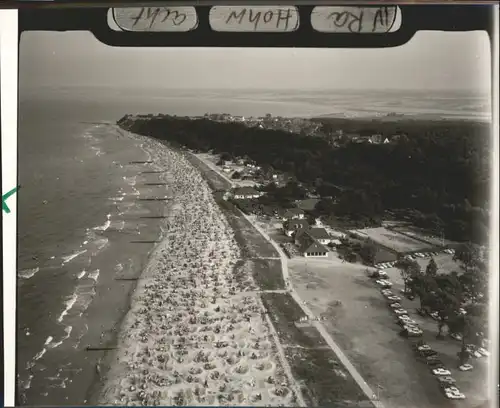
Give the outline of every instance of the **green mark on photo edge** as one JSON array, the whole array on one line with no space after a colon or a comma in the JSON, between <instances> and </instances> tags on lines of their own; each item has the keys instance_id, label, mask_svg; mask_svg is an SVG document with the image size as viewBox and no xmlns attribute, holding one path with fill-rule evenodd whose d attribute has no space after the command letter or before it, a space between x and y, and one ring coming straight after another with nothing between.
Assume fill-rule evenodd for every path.
<instances>
[{"instance_id":1,"label":"green mark on photo edge","mask_svg":"<svg viewBox=\"0 0 500 408\"><path fill-rule=\"evenodd\" d=\"M20 187L21 186L17 186L2 196L2 208L6 213L10 213L10 210L7 205L6 200L12 195L17 192L17 191Z\"/></svg>"}]
</instances>

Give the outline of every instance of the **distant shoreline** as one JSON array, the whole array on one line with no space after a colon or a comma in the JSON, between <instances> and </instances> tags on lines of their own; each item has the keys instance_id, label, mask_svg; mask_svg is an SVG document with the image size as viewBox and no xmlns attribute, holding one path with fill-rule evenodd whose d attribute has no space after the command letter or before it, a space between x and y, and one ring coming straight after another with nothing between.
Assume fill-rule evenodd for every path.
<instances>
[{"instance_id":1,"label":"distant shoreline","mask_svg":"<svg viewBox=\"0 0 500 408\"><path fill-rule=\"evenodd\" d=\"M419 121L446 122L476 122L484 124L485 123L492 123L492 118L481 117L477 116L457 115L420 114L410 114L384 115L383 116L373 115L345 116L340 114L325 114L304 119L318 120L325 119L356 120L370 120L376 122L387 122L410 121L418 122Z\"/></svg>"},{"instance_id":2,"label":"distant shoreline","mask_svg":"<svg viewBox=\"0 0 500 408\"><path fill-rule=\"evenodd\" d=\"M269 112L274 116L308 119L315 118L326 118L388 120L386 115L393 112L401 119L442 121L447 120L482 122L491 122L490 106L491 102L487 94L476 92L433 92L429 95L418 90L391 91L383 90L289 90L262 90L252 89L244 90L204 89L137 89L121 88L68 86L56 87L47 86L39 88L24 87L20 91L20 102L24 103L32 99L50 99L55 97L74 100L100 97L100 99L127 98L131 107L123 108L131 112L140 113L165 111L182 116L202 116L206 111L221 112L229 109L234 115L251 116L262 116ZM464 111L462 107L471 108ZM142 100L148 101L145 105Z\"/></svg>"}]
</instances>

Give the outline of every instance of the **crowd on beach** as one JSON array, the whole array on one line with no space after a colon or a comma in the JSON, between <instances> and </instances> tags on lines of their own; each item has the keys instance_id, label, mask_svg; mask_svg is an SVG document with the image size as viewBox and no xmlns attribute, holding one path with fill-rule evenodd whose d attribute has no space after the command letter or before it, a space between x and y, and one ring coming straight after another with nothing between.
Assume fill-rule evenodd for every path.
<instances>
[{"instance_id":1,"label":"crowd on beach","mask_svg":"<svg viewBox=\"0 0 500 408\"><path fill-rule=\"evenodd\" d=\"M259 296L251 293L257 289L251 274L243 276L234 273L240 251L229 223L216 202L209 186L200 173L182 154L148 138L143 138L145 146L151 152L153 163L162 167L168 188L168 197L163 239L154 250L132 297L131 308L123 322L120 334L118 348L105 378L100 403L117 405L214 405L297 406L297 396L282 365Z\"/></svg>"}]
</instances>

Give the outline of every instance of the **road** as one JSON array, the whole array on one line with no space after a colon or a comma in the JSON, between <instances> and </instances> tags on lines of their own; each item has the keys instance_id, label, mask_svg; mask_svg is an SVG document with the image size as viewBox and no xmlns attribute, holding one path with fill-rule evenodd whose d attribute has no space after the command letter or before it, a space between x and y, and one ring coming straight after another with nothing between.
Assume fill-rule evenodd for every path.
<instances>
[{"instance_id":1,"label":"road","mask_svg":"<svg viewBox=\"0 0 500 408\"><path fill-rule=\"evenodd\" d=\"M288 292L300 307L306 316L312 321L312 325L316 328L330 348L345 367L361 389L376 408L384 408L384 405L378 400L377 396L373 391L342 350L327 331L321 322L316 320L317 319L293 287L292 282L289 277L288 264L288 258L278 244L247 215L240 210L240 214L273 246L280 256L281 262L283 279L288 288ZM235 183L212 164L204 161L197 157L197 159L203 162L220 176L226 180L233 188L237 186ZM280 355L283 350L282 346L276 338ZM286 371L291 371L287 363ZM275 328L271 325L273 331L275 332Z\"/></svg>"}]
</instances>

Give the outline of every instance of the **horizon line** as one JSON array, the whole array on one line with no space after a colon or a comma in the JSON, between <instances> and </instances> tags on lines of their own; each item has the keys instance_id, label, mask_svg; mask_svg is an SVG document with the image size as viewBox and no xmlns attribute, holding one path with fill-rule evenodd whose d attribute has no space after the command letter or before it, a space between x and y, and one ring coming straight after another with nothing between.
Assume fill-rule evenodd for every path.
<instances>
[{"instance_id":1,"label":"horizon line","mask_svg":"<svg viewBox=\"0 0 500 408\"><path fill-rule=\"evenodd\" d=\"M194 92L199 91L279 91L302 92L312 91L319 92L340 92L344 91L349 92L369 92L373 91L398 92L430 92L471 93L475 93L492 94L491 89L463 88L464 89L450 88L394 88L341 88L337 87L333 88L298 88L294 87L286 88L252 87L229 88L225 87L215 87L211 88L199 87L181 87L170 87L160 88L154 85L136 86L127 86L104 84L51 84L47 85L23 84L20 80L18 88L108 88L114 88L118 90L123 89L138 89L162 91L190 91Z\"/></svg>"}]
</instances>

